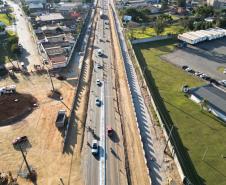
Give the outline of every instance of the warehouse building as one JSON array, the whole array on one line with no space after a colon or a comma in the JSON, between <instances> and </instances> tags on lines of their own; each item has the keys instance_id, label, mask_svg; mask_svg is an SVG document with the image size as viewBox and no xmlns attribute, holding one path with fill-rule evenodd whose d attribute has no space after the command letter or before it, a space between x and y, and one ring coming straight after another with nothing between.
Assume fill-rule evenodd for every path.
<instances>
[{"instance_id":1,"label":"warehouse building","mask_svg":"<svg viewBox=\"0 0 226 185\"><path fill-rule=\"evenodd\" d=\"M197 103L201 104L202 101L206 100L208 109L212 114L218 117L225 122L226 122L226 92L221 89L218 87L212 84L209 84L207 85L195 88L190 89L190 99Z\"/></svg>"},{"instance_id":2,"label":"warehouse building","mask_svg":"<svg viewBox=\"0 0 226 185\"><path fill-rule=\"evenodd\" d=\"M221 28L212 28L205 30L201 30L188 32L181 34L178 35L178 39L185 42L193 45L194 44L208 40L211 40L221 38L225 36L226 36L226 30Z\"/></svg>"}]
</instances>

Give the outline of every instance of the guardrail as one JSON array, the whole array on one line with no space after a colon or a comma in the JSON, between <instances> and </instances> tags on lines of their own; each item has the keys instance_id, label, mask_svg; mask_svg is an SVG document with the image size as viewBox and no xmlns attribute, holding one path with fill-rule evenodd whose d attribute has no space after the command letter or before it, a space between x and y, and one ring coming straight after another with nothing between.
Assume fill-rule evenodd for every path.
<instances>
[{"instance_id":1,"label":"guardrail","mask_svg":"<svg viewBox=\"0 0 226 185\"><path fill-rule=\"evenodd\" d=\"M82 63L82 66L78 76L78 80L79 79L77 87L75 91L74 96L72 103L71 110L69 114L68 121L66 127L64 136L63 141L62 153L63 152L65 151L65 145L67 140L68 132L69 129L71 125L72 119L74 117L72 117L74 109L73 108L78 98L78 91L81 84L82 76L82 71L83 71L85 66L84 65L84 60L86 59L85 56L87 55L88 49L88 43L91 36L91 35L90 33L87 39L87 43L85 45L85 52ZM91 15L89 26L90 24L93 29L93 22L94 16L96 12L97 4L98 0L97 0L93 3L95 4L95 9L91 14ZM86 29L88 28L86 25ZM81 45L80 47L82 47Z\"/></svg>"},{"instance_id":2,"label":"guardrail","mask_svg":"<svg viewBox=\"0 0 226 185\"><path fill-rule=\"evenodd\" d=\"M144 148L142 141L139 127L137 118L135 109L134 102L132 101L132 104L133 112L136 122L139 134L140 142L142 149L143 154L143 158L145 162L146 166L147 166L147 160L145 156L145 152L143 148ZM124 52L123 54L121 43L119 41L120 41L118 34L119 36L119 30L118 26L116 22L116 14L113 8L111 7L113 6L110 6L113 14L114 19L114 23L116 30L115 30L117 34L116 34L118 42L119 42L119 43L120 49L120 53L123 60L125 59L123 59L124 57L122 56L126 54ZM133 101L133 98L129 84L127 75L126 76L126 82L127 82L130 95L131 101L132 99ZM149 172L148 167L146 167L147 174L149 174L149 183L152 184L151 181ZM125 66L126 65L122 65L125 67L123 69L125 74L127 74L126 71Z\"/></svg>"}]
</instances>

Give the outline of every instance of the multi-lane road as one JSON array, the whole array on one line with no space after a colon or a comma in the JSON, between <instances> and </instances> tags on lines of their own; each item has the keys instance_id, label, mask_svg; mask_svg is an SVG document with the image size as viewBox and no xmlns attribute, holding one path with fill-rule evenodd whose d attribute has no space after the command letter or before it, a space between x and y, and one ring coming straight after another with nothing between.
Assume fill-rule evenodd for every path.
<instances>
[{"instance_id":1,"label":"multi-lane road","mask_svg":"<svg viewBox=\"0 0 226 185\"><path fill-rule=\"evenodd\" d=\"M87 133L87 150L85 159L86 161L86 185L96 185L100 184L117 185L126 184L126 181L123 154L123 146L121 132L121 125L117 110L117 105L115 87L114 58L112 47L111 32L108 17L109 11L108 0L99 0L97 11L98 18L97 19L97 24L95 32L94 48L92 58L94 65L90 90L89 105L86 125ZM91 153L92 143L95 138L98 142L98 154L94 155ZM113 134L110 138L107 134L107 130L110 126L113 130ZM100 106L96 105L96 99L101 101ZM97 55L99 50L101 50L103 54L102 56ZM100 17L100 12L103 12L103 18ZM101 81L98 86L97 81Z\"/></svg>"}]
</instances>

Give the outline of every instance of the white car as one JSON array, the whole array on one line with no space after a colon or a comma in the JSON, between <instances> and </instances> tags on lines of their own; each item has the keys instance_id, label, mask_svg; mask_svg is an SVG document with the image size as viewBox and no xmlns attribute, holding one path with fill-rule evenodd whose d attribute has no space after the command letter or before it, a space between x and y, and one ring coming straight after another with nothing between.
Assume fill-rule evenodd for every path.
<instances>
[{"instance_id":1,"label":"white car","mask_svg":"<svg viewBox=\"0 0 226 185\"><path fill-rule=\"evenodd\" d=\"M99 48L97 53L99 54L97 55L101 57L103 55L103 51L100 49Z\"/></svg>"},{"instance_id":2,"label":"white car","mask_svg":"<svg viewBox=\"0 0 226 185\"><path fill-rule=\"evenodd\" d=\"M96 81L96 85L99 86L101 86L102 83L101 82L98 78Z\"/></svg>"},{"instance_id":3,"label":"white car","mask_svg":"<svg viewBox=\"0 0 226 185\"><path fill-rule=\"evenodd\" d=\"M225 87L226 87L226 80L223 80L219 81L219 83Z\"/></svg>"},{"instance_id":4,"label":"white car","mask_svg":"<svg viewBox=\"0 0 226 185\"><path fill-rule=\"evenodd\" d=\"M97 140L93 140L92 143L92 147L91 151L93 155L97 155L98 153L98 144Z\"/></svg>"}]
</instances>

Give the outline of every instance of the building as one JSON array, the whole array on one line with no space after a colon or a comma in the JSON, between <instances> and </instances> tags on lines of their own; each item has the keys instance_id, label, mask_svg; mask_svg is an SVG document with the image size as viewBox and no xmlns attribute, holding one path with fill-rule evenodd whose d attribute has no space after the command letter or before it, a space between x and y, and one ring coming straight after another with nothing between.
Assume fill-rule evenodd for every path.
<instances>
[{"instance_id":1,"label":"building","mask_svg":"<svg viewBox=\"0 0 226 185\"><path fill-rule=\"evenodd\" d=\"M30 3L28 6L30 13L42 12L42 11L44 7L42 3Z\"/></svg>"},{"instance_id":2,"label":"building","mask_svg":"<svg viewBox=\"0 0 226 185\"><path fill-rule=\"evenodd\" d=\"M208 40L211 40L224 37L225 35L226 37L226 30L221 28L212 28L205 30L201 30L188 32L181 34L178 35L178 39L182 41L193 45L194 44Z\"/></svg>"},{"instance_id":3,"label":"building","mask_svg":"<svg viewBox=\"0 0 226 185\"><path fill-rule=\"evenodd\" d=\"M207 5L212 6L215 8L223 9L226 8L226 0L207 0Z\"/></svg>"},{"instance_id":4,"label":"building","mask_svg":"<svg viewBox=\"0 0 226 185\"><path fill-rule=\"evenodd\" d=\"M64 20L64 18L62 14L60 13L49 13L51 14L46 14L39 16L37 16L35 20L39 23L45 25L50 24L54 24L59 23Z\"/></svg>"},{"instance_id":5,"label":"building","mask_svg":"<svg viewBox=\"0 0 226 185\"><path fill-rule=\"evenodd\" d=\"M222 90L222 89L214 85L210 84L207 85L195 88L190 89L190 99L197 103L200 103L205 100L209 111L213 114L221 119L226 122L226 92Z\"/></svg>"},{"instance_id":6,"label":"building","mask_svg":"<svg viewBox=\"0 0 226 185\"><path fill-rule=\"evenodd\" d=\"M73 12L75 12L76 7L82 6L82 3L80 2L76 2L70 3L63 2L59 3L55 8L55 11L62 14L63 15L68 15Z\"/></svg>"}]
</instances>

